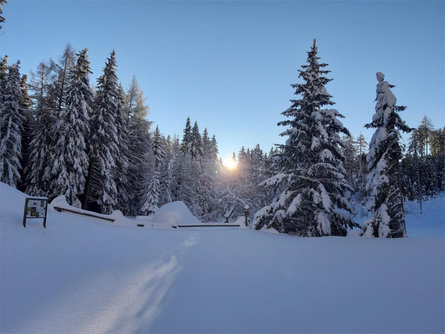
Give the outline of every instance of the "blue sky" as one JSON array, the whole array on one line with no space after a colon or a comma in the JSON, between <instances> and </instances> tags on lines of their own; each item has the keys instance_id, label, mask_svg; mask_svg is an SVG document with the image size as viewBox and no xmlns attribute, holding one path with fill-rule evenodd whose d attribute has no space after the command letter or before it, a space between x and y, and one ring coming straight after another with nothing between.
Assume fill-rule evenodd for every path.
<instances>
[{"instance_id":1,"label":"blue sky","mask_svg":"<svg viewBox=\"0 0 445 334\"><path fill-rule=\"evenodd\" d=\"M289 84L299 82L298 70L305 60L313 38L317 38L320 57L329 64L333 80L327 87L339 111L346 117L343 121L355 137L362 131L369 140L373 131L362 128L373 116L377 70L384 73L387 80L397 86L393 90L399 103L409 108L401 115L411 127L417 126L425 114L429 116L436 128L445 126L445 1L156 1L73 1L69 0L37 1L10 0L4 8L5 23L0 31L0 55L9 54L11 61L21 60L23 74L35 69L40 61L59 57L68 41L77 51L88 47L93 73L91 83L98 77L111 50L116 49L119 79L127 88L134 73L151 107L149 118L166 134L182 133L187 116L217 137L223 159L242 146L252 147L258 143L266 150L283 140L279 135L282 129L275 124L284 118L279 114L288 107L294 91Z\"/></svg>"}]
</instances>

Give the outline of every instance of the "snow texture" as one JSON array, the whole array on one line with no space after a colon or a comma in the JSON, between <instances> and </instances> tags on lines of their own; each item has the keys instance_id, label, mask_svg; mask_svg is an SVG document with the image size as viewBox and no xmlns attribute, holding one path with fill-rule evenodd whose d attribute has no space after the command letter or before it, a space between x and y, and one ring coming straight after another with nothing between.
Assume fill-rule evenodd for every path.
<instances>
[{"instance_id":1,"label":"snow texture","mask_svg":"<svg viewBox=\"0 0 445 334\"><path fill-rule=\"evenodd\" d=\"M161 230L122 226L56 212L50 207L47 230L38 221L30 221L25 229L21 224L25 195L4 184L0 184L0 222L1 226L0 279L0 333L160 333L184 332L203 333L273 333L286 332L413 333L444 332L444 281L445 245L443 237L384 239L349 237L300 238L257 231L225 228L194 230L177 229ZM420 226L434 218L427 212L421 218L413 214L411 224ZM440 214L438 224L445 225L443 210L438 210L436 201L434 213ZM178 203L169 209L182 211Z\"/></svg>"}]
</instances>

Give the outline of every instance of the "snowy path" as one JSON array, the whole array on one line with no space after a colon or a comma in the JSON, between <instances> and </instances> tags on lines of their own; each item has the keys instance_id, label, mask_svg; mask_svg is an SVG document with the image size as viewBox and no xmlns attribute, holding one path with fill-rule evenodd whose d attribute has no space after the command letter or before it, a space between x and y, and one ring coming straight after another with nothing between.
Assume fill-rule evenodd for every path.
<instances>
[{"instance_id":1,"label":"snowy path","mask_svg":"<svg viewBox=\"0 0 445 334\"><path fill-rule=\"evenodd\" d=\"M115 294L106 304L103 310L87 323L75 331L81 333L127 333L146 332L145 329L148 328L159 313L159 308L164 297L174 281L181 268L181 265L176 254L170 254L163 259L146 268L134 274L121 283Z\"/></svg>"}]
</instances>

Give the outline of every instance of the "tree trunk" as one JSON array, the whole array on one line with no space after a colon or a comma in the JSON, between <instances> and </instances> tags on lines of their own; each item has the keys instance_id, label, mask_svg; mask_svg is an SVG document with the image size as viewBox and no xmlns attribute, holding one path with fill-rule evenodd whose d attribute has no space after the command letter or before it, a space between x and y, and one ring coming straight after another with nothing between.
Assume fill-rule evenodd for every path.
<instances>
[{"instance_id":1,"label":"tree trunk","mask_svg":"<svg viewBox=\"0 0 445 334\"><path fill-rule=\"evenodd\" d=\"M91 190L91 186L93 177L94 169L93 170L94 164L94 158L90 158L89 166L88 171L87 179L86 184L84 195L84 201L83 199L82 209L86 210L88 207L89 198Z\"/></svg>"}]
</instances>

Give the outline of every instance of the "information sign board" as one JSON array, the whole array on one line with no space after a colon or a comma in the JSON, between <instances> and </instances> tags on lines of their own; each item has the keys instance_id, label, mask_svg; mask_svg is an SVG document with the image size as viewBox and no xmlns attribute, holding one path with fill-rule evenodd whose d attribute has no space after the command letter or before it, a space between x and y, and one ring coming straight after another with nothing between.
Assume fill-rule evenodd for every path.
<instances>
[{"instance_id":1,"label":"information sign board","mask_svg":"<svg viewBox=\"0 0 445 334\"><path fill-rule=\"evenodd\" d=\"M37 198L26 198L25 200L25 204L23 222L23 226L26 227L26 220L29 219L43 219L43 227L46 228L47 209L47 205L48 199L44 197L41 197Z\"/></svg>"}]
</instances>

